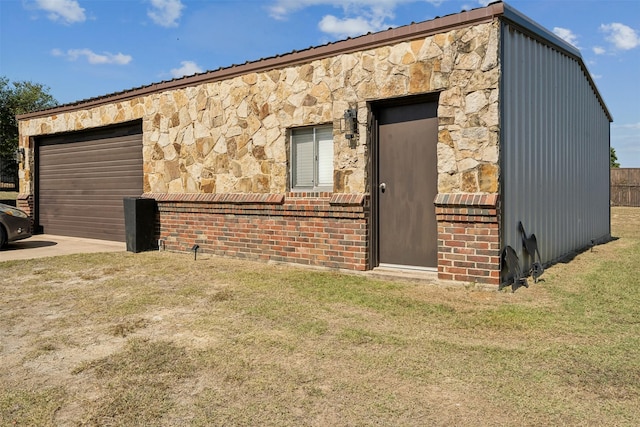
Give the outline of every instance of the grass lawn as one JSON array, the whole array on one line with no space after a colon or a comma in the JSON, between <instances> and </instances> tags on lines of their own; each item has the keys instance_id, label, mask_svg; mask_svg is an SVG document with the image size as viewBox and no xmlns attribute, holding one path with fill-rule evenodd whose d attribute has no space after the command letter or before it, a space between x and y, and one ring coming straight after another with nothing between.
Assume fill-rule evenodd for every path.
<instances>
[{"instance_id":1,"label":"grass lawn","mask_svg":"<svg viewBox=\"0 0 640 427\"><path fill-rule=\"evenodd\" d=\"M200 256L162 252L77 255L27 261L0 262L0 425L168 425L450 425L467 426L490 425L638 425L640 408L640 208L612 208L612 234L620 238L578 255L570 262L547 268L542 281L514 293L381 280L358 276Z\"/></svg>"},{"instance_id":2,"label":"grass lawn","mask_svg":"<svg viewBox=\"0 0 640 427\"><path fill-rule=\"evenodd\" d=\"M4 191L0 189L0 200L16 200L18 195L18 193L17 192L9 191Z\"/></svg>"}]
</instances>

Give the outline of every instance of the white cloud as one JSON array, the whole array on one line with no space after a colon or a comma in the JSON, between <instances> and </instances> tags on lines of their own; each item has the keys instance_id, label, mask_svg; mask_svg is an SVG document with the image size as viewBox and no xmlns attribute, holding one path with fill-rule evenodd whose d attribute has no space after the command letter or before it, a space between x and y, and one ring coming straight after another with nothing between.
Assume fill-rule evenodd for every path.
<instances>
[{"instance_id":1,"label":"white cloud","mask_svg":"<svg viewBox=\"0 0 640 427\"><path fill-rule=\"evenodd\" d=\"M338 17L334 15L326 15L319 21L318 26L321 31L337 38L352 37L393 27L394 25L385 22L385 19L394 19L394 10L399 4L415 2L415 0L298 0L274 0L269 9L271 17L282 20L286 19L288 15L302 9L313 6L331 6L343 9L344 17ZM425 0L433 4L440 4L443 0Z\"/></svg>"},{"instance_id":2,"label":"white cloud","mask_svg":"<svg viewBox=\"0 0 640 427\"><path fill-rule=\"evenodd\" d=\"M332 15L328 15L323 17L318 26L319 26L320 30L339 38L348 37L352 37L381 30L380 26L361 17L340 19Z\"/></svg>"},{"instance_id":3,"label":"white cloud","mask_svg":"<svg viewBox=\"0 0 640 427\"><path fill-rule=\"evenodd\" d=\"M341 2L329 0L275 0L272 5L268 7L270 14L270 16L276 19L285 19L289 14L308 7L320 5L342 6L349 2L347 1Z\"/></svg>"},{"instance_id":4,"label":"white cloud","mask_svg":"<svg viewBox=\"0 0 640 427\"><path fill-rule=\"evenodd\" d=\"M554 27L553 29L553 33L568 43L576 47L578 47L578 41L577 43L578 36L575 34L569 29L564 28L560 27Z\"/></svg>"},{"instance_id":5,"label":"white cloud","mask_svg":"<svg viewBox=\"0 0 640 427\"><path fill-rule=\"evenodd\" d=\"M489 4L495 1L496 0L478 0L478 2L481 6L485 7Z\"/></svg>"},{"instance_id":6,"label":"white cloud","mask_svg":"<svg viewBox=\"0 0 640 427\"><path fill-rule=\"evenodd\" d=\"M640 38L634 29L623 24L619 23L612 23L610 24L604 24L600 26L600 31L606 34L605 39L614 45L617 49L624 50L629 50L640 46Z\"/></svg>"},{"instance_id":7,"label":"white cloud","mask_svg":"<svg viewBox=\"0 0 640 427\"><path fill-rule=\"evenodd\" d=\"M191 75L203 72L203 69L194 62L192 61L181 61L181 67L179 68L171 69L171 75L175 78Z\"/></svg>"},{"instance_id":8,"label":"white cloud","mask_svg":"<svg viewBox=\"0 0 640 427\"><path fill-rule=\"evenodd\" d=\"M620 125L614 125L614 127L619 128L627 129L640 130L640 122L636 123L635 123Z\"/></svg>"},{"instance_id":9,"label":"white cloud","mask_svg":"<svg viewBox=\"0 0 640 427\"><path fill-rule=\"evenodd\" d=\"M49 12L48 17L50 20L55 21L61 20L68 24L79 22L83 22L86 20L85 9L80 6L77 0L36 0L37 7L48 12Z\"/></svg>"},{"instance_id":10,"label":"white cloud","mask_svg":"<svg viewBox=\"0 0 640 427\"><path fill-rule=\"evenodd\" d=\"M152 9L148 11L148 16L157 24L164 27L177 27L177 21L180 17L182 13L182 9L185 7L181 2L181 0L150 0L152 7Z\"/></svg>"},{"instance_id":11,"label":"white cloud","mask_svg":"<svg viewBox=\"0 0 640 427\"><path fill-rule=\"evenodd\" d=\"M52 55L65 58L71 61L75 61L82 57L86 58L87 62L94 65L105 64L127 65L133 58L129 55L125 55L121 53L114 54L107 52L103 52L102 54L98 54L89 49L85 48L86 49L70 49L65 52L59 49L54 49L51 51Z\"/></svg>"},{"instance_id":12,"label":"white cloud","mask_svg":"<svg viewBox=\"0 0 640 427\"><path fill-rule=\"evenodd\" d=\"M593 52L597 55L601 55L606 53L606 50L603 48L599 46L594 46L593 48Z\"/></svg>"},{"instance_id":13,"label":"white cloud","mask_svg":"<svg viewBox=\"0 0 640 427\"><path fill-rule=\"evenodd\" d=\"M308 7L315 6L332 6L342 8L345 12L352 11L370 10L371 12L380 11L387 11L384 13L390 13L400 4L416 2L418 0L274 0L268 8L271 17L278 19L285 19L290 14ZM435 5L440 5L444 0L423 0Z\"/></svg>"}]
</instances>

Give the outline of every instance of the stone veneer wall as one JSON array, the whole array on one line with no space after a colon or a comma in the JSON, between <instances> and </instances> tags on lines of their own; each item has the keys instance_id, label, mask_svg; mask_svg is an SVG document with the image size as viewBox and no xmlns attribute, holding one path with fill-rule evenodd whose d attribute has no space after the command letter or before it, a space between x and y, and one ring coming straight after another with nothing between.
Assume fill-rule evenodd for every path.
<instances>
[{"instance_id":1,"label":"stone veneer wall","mask_svg":"<svg viewBox=\"0 0 640 427\"><path fill-rule=\"evenodd\" d=\"M27 148L27 162L20 171L21 193L32 194L33 149L29 137L93 128L139 119L143 121L144 191L156 193L267 193L284 194L288 189L288 129L299 126L334 123L335 180L334 193L365 193L367 189L365 137L366 133L367 101L440 91L439 107L438 186L441 193L497 193L499 116L498 98L499 76L498 47L499 22L495 22L458 29L417 40L313 61L307 64L239 76L231 79L145 95L139 98L20 121L20 146ZM360 125L360 142L354 150L339 131L340 121L346 109L357 106Z\"/></svg>"},{"instance_id":2,"label":"stone veneer wall","mask_svg":"<svg viewBox=\"0 0 640 427\"><path fill-rule=\"evenodd\" d=\"M206 222L229 206L208 202L187 202L191 194L263 194L286 195L284 204L257 211L267 219L271 215L286 217L292 227L305 227L303 216L285 214L305 197L322 212L334 212L325 197L305 196L289 193L288 175L289 153L288 130L294 127L330 123L334 128L334 194L368 194L368 154L366 121L369 101L429 93L439 92L438 190L442 194L473 193L494 194L498 193L499 87L499 23L497 19L492 22L452 30L412 41L314 60L309 63L243 75L224 80L142 95L137 98L109 103L43 117L20 121L20 145L27 150L27 161L20 168L21 206L32 200L34 163L32 141L34 136L94 128L142 118L143 134L144 192L156 195L185 195L170 202L159 197L161 236L169 243L173 235L178 249L178 225L184 218L201 223L203 229L211 231L201 238L182 236L187 242L214 239L221 229L206 228ZM344 110L356 107L360 124L358 145L353 149L339 130ZM248 212L244 205L229 222L219 226L230 232ZM343 267L352 269L353 256L343 255ZM336 232L328 238L338 240L343 227L326 226ZM318 265L327 262L319 253L308 261ZM364 207L360 213L356 221L368 221ZM362 258L358 258L355 268L362 269ZM174 230L168 225L177 220Z\"/></svg>"}]
</instances>

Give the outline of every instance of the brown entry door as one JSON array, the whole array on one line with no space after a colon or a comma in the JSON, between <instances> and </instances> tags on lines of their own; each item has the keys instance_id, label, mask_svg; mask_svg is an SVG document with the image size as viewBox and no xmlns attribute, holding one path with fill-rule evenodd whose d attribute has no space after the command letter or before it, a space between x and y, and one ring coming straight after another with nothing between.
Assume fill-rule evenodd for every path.
<instances>
[{"instance_id":1,"label":"brown entry door","mask_svg":"<svg viewBox=\"0 0 640 427\"><path fill-rule=\"evenodd\" d=\"M426 268L437 268L437 225L433 201L437 193L437 137L438 133L437 102L397 106L382 108L378 113L378 142L379 146L378 159L378 231L379 251L378 258L380 265Z\"/></svg>"}]
</instances>

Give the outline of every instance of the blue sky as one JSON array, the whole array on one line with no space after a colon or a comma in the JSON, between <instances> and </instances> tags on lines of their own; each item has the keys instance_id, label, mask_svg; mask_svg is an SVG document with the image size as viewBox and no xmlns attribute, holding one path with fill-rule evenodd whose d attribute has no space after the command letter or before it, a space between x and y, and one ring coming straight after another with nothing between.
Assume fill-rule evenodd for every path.
<instances>
[{"instance_id":1,"label":"blue sky","mask_svg":"<svg viewBox=\"0 0 640 427\"><path fill-rule=\"evenodd\" d=\"M488 0L110 0L0 0L0 76L6 76L12 81L28 80L48 85L51 93L61 104L94 97L195 73L289 52L395 26L399 26L486 5ZM640 0L511 0L510 5L579 48L586 64L614 119L611 129L611 141L623 167L640 167Z\"/></svg>"}]
</instances>

